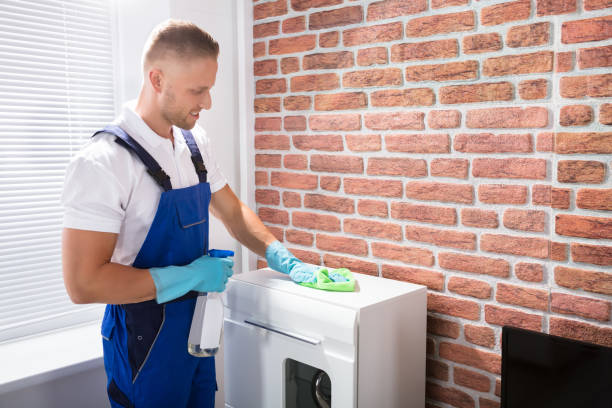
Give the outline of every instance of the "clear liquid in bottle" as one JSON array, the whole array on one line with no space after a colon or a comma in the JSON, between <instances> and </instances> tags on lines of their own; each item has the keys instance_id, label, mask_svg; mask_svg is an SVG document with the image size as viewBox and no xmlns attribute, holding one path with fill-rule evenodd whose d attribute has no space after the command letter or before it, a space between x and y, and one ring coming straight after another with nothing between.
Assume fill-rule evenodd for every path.
<instances>
[{"instance_id":1,"label":"clear liquid in bottle","mask_svg":"<svg viewBox=\"0 0 612 408\"><path fill-rule=\"evenodd\" d=\"M218 352L222 338L224 313L221 293L215 292L200 293L197 299L188 340L188 352L192 355L198 357L206 357L213 356Z\"/></svg>"}]
</instances>

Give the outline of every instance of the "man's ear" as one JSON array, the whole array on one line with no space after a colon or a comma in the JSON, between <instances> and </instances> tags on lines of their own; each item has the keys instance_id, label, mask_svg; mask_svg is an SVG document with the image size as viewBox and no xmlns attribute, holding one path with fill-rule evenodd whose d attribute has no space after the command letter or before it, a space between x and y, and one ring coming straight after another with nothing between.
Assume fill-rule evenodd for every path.
<instances>
[{"instance_id":1,"label":"man's ear","mask_svg":"<svg viewBox=\"0 0 612 408\"><path fill-rule=\"evenodd\" d=\"M158 93L160 93L162 89L163 73L159 68L152 68L148 73L148 79L152 86L154 90Z\"/></svg>"}]
</instances>

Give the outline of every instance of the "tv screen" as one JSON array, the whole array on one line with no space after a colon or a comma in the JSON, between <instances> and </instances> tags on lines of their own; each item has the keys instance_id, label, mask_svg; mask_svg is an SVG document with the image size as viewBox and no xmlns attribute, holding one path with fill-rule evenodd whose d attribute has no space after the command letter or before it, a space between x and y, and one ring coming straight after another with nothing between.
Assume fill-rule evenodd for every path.
<instances>
[{"instance_id":1,"label":"tv screen","mask_svg":"<svg viewBox=\"0 0 612 408\"><path fill-rule=\"evenodd\" d=\"M541 408L545 407L564 408L588 407L593 408L612 408L612 348L574 340L552 335L508 326L503 326L502 334L501 408Z\"/></svg>"}]
</instances>

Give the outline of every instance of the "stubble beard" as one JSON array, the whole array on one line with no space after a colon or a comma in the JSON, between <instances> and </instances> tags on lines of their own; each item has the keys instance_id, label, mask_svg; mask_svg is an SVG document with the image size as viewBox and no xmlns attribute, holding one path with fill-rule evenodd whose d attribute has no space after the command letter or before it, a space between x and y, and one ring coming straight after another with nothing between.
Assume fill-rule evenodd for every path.
<instances>
[{"instance_id":1,"label":"stubble beard","mask_svg":"<svg viewBox=\"0 0 612 408\"><path fill-rule=\"evenodd\" d=\"M167 96L161 108L161 114L164 119L172 125L176 126L182 129L188 130L192 129L195 125L196 121L190 122L191 116L190 112L181 112L181 109L177 106L176 101L175 95L170 91L168 91Z\"/></svg>"}]
</instances>

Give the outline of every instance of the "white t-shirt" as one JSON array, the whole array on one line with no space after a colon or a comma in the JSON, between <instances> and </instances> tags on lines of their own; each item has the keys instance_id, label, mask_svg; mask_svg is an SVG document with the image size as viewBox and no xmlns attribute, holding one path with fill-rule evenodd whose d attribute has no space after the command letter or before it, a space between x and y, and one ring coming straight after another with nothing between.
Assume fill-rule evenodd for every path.
<instances>
[{"instance_id":1,"label":"white t-shirt","mask_svg":"<svg viewBox=\"0 0 612 408\"><path fill-rule=\"evenodd\" d=\"M154 218L163 189L154 180L138 157L124 147L115 142L115 136L100 134L91 139L71 161L67 168L61 202L64 208L64 227L69 228L115 233L119 234L111 261L126 265L132 265L145 239ZM124 104L122 113L115 122L134 139L155 159L170 178L173 189L183 188L199 183L188 147L179 128L173 126L174 148L171 141L154 133L133 109L135 101ZM196 125L191 131L198 146L208 173L207 180L213 193L224 187L227 182L213 157L209 140L201 127Z\"/></svg>"}]
</instances>

